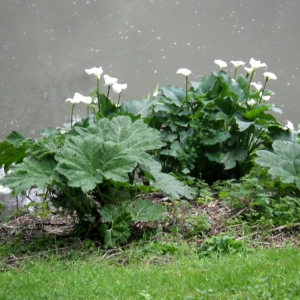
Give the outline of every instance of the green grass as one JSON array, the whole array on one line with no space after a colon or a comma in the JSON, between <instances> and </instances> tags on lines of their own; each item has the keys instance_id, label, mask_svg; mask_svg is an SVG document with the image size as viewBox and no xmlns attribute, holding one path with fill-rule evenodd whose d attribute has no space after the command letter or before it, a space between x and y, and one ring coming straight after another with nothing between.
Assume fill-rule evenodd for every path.
<instances>
[{"instance_id":1,"label":"green grass","mask_svg":"<svg viewBox=\"0 0 300 300\"><path fill-rule=\"evenodd\" d=\"M114 261L102 258L100 252L95 252L85 259L72 260L68 259L60 259L55 256L45 261L41 260L23 262L17 270L4 271L0 273L0 299L23 299L85 299L116 299L120 300L143 299L181 299L292 299L300 299L300 253L298 249L292 248L284 249L260 249L250 252L245 251L240 253L203 258L191 253L187 256L177 254L161 256L155 255L149 256L143 261L135 262L127 261L127 265L116 265L117 255Z\"/></svg>"}]
</instances>

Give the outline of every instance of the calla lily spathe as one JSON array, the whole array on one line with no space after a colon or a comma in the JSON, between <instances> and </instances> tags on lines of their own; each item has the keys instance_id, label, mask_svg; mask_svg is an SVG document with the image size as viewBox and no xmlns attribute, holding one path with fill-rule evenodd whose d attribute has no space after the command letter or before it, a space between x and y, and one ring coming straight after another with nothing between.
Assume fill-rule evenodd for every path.
<instances>
[{"instance_id":1,"label":"calla lily spathe","mask_svg":"<svg viewBox=\"0 0 300 300\"><path fill-rule=\"evenodd\" d=\"M262 89L262 85L254 82L250 82L252 83L249 85L254 86L254 88L258 91L260 91Z\"/></svg>"},{"instance_id":2,"label":"calla lily spathe","mask_svg":"<svg viewBox=\"0 0 300 300\"><path fill-rule=\"evenodd\" d=\"M253 99L251 99L247 101L247 104L250 106L252 106L256 104L256 101Z\"/></svg>"},{"instance_id":3,"label":"calla lily spathe","mask_svg":"<svg viewBox=\"0 0 300 300\"><path fill-rule=\"evenodd\" d=\"M181 74L187 77L188 76L192 73L191 72L190 70L185 68L180 68L182 69L178 69L177 74Z\"/></svg>"},{"instance_id":4,"label":"calla lily spathe","mask_svg":"<svg viewBox=\"0 0 300 300\"><path fill-rule=\"evenodd\" d=\"M112 85L117 83L118 79L116 78L111 77L108 75L104 75L103 77L105 82L104 86L112 86Z\"/></svg>"},{"instance_id":5,"label":"calla lily spathe","mask_svg":"<svg viewBox=\"0 0 300 300\"><path fill-rule=\"evenodd\" d=\"M231 62L234 66L234 68L238 68L240 66L244 66L245 62L241 61L231 61L230 64Z\"/></svg>"},{"instance_id":6,"label":"calla lily spathe","mask_svg":"<svg viewBox=\"0 0 300 300\"><path fill-rule=\"evenodd\" d=\"M102 67L97 68L96 67L89 69L85 69L85 72L90 75L94 75L98 78L96 79L100 79L100 78L103 72Z\"/></svg>"},{"instance_id":7,"label":"calla lily spathe","mask_svg":"<svg viewBox=\"0 0 300 300\"><path fill-rule=\"evenodd\" d=\"M127 84L123 84L115 83L117 84L113 84L112 87L113 91L118 94L119 94L123 91L121 90L125 90L127 88Z\"/></svg>"},{"instance_id":8,"label":"calla lily spathe","mask_svg":"<svg viewBox=\"0 0 300 300\"><path fill-rule=\"evenodd\" d=\"M218 65L219 65L220 69L221 70L226 67L227 67L227 63L221 60L214 60L214 63Z\"/></svg>"},{"instance_id":9,"label":"calla lily spathe","mask_svg":"<svg viewBox=\"0 0 300 300\"><path fill-rule=\"evenodd\" d=\"M249 63L250 63L252 70L255 71L259 68L263 67L267 68L267 65L264 63L259 62L261 61L257 61L252 58L251 58Z\"/></svg>"},{"instance_id":10,"label":"calla lily spathe","mask_svg":"<svg viewBox=\"0 0 300 300\"><path fill-rule=\"evenodd\" d=\"M276 80L277 78L277 77L274 73L268 72L267 72L263 73L263 74L265 78L265 79Z\"/></svg>"},{"instance_id":11,"label":"calla lily spathe","mask_svg":"<svg viewBox=\"0 0 300 300\"><path fill-rule=\"evenodd\" d=\"M82 102L87 104L91 104L92 102L92 98L87 96L84 96L79 93L75 93L73 98L70 98L66 99L66 102L72 102L70 103L74 104Z\"/></svg>"},{"instance_id":12,"label":"calla lily spathe","mask_svg":"<svg viewBox=\"0 0 300 300\"><path fill-rule=\"evenodd\" d=\"M284 129L288 129L292 131L294 130L294 126L293 123L287 120L286 123L287 121L286 127L285 125Z\"/></svg>"}]
</instances>

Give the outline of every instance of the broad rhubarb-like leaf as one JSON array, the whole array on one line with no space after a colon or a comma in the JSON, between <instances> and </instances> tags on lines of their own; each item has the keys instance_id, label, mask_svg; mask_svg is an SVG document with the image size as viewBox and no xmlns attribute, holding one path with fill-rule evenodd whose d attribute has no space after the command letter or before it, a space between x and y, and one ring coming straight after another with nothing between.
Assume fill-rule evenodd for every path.
<instances>
[{"instance_id":1,"label":"broad rhubarb-like leaf","mask_svg":"<svg viewBox=\"0 0 300 300\"><path fill-rule=\"evenodd\" d=\"M56 162L52 160L44 160L40 161L30 158L24 158L23 162L14 166L12 169L12 173L7 174L2 181L1 184L12 189L14 195L18 195L34 186L39 189L43 190L47 188L47 186L60 182L60 178L54 170Z\"/></svg>"},{"instance_id":2,"label":"broad rhubarb-like leaf","mask_svg":"<svg viewBox=\"0 0 300 300\"><path fill-rule=\"evenodd\" d=\"M108 247L114 247L117 241L126 242L130 235L131 234L130 229L130 225L132 221L130 214L124 206L116 207L108 203L101 211L100 209L99 212L102 218L106 223L101 225L100 229L101 233L104 238L105 246Z\"/></svg>"},{"instance_id":3,"label":"broad rhubarb-like leaf","mask_svg":"<svg viewBox=\"0 0 300 300\"><path fill-rule=\"evenodd\" d=\"M58 162L57 170L67 177L69 185L73 187L80 187L85 192L92 190L96 187L96 185L103 182L103 178L118 182L125 182L129 181L128 174L134 170L138 163L148 162L151 156L144 151L156 149L164 145L160 140L159 132L148 127L143 121L139 120L133 123L128 116L118 116L111 120L102 118L99 122L88 127L88 132L84 131L78 131L80 135L70 137L65 143L60 152L57 153L55 157Z\"/></svg>"},{"instance_id":4,"label":"broad rhubarb-like leaf","mask_svg":"<svg viewBox=\"0 0 300 300\"><path fill-rule=\"evenodd\" d=\"M280 140L276 140L272 145L275 152L265 150L261 150L257 151L258 159L257 157L256 162L260 165L269 168L269 174L275 177L279 177L283 183L290 183L294 182L300 189L300 145L295 143Z\"/></svg>"},{"instance_id":5,"label":"broad rhubarb-like leaf","mask_svg":"<svg viewBox=\"0 0 300 300\"><path fill-rule=\"evenodd\" d=\"M147 200L139 199L135 201L134 200L133 207L129 207L131 214L132 220L135 221L142 221L140 222L147 221L154 221L163 219L166 217L162 214L166 212L166 208L163 205L159 204L152 204L152 200Z\"/></svg>"}]
</instances>

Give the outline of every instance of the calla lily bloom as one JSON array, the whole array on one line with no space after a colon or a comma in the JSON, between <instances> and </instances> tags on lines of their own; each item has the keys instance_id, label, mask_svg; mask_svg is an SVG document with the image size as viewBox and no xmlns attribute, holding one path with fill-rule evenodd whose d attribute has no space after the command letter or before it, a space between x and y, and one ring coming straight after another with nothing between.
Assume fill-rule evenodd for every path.
<instances>
[{"instance_id":1,"label":"calla lily bloom","mask_svg":"<svg viewBox=\"0 0 300 300\"><path fill-rule=\"evenodd\" d=\"M90 75L94 75L98 78L96 79L100 79L100 78L103 72L102 67L97 68L96 67L89 69L85 69L85 72Z\"/></svg>"},{"instance_id":2,"label":"calla lily bloom","mask_svg":"<svg viewBox=\"0 0 300 300\"><path fill-rule=\"evenodd\" d=\"M263 73L263 74L265 78L265 79L276 80L277 78L275 74L270 72L267 72Z\"/></svg>"},{"instance_id":3,"label":"calla lily bloom","mask_svg":"<svg viewBox=\"0 0 300 300\"><path fill-rule=\"evenodd\" d=\"M261 61L257 61L252 58L250 60L250 64L253 71L255 71L259 68L263 67L267 68L267 65L264 63L259 62Z\"/></svg>"},{"instance_id":4,"label":"calla lily bloom","mask_svg":"<svg viewBox=\"0 0 300 300\"><path fill-rule=\"evenodd\" d=\"M127 84L120 84L116 83L112 85L113 91L118 94L119 94L123 91L121 90L125 90L127 88Z\"/></svg>"},{"instance_id":5,"label":"calla lily bloom","mask_svg":"<svg viewBox=\"0 0 300 300\"><path fill-rule=\"evenodd\" d=\"M254 88L258 91L260 91L262 89L262 85L254 82L250 82L252 83L250 85L254 86Z\"/></svg>"},{"instance_id":6,"label":"calla lily bloom","mask_svg":"<svg viewBox=\"0 0 300 300\"><path fill-rule=\"evenodd\" d=\"M103 77L105 82L104 86L112 86L112 85L117 83L118 79L116 78L111 77L108 75L104 75Z\"/></svg>"},{"instance_id":7,"label":"calla lily bloom","mask_svg":"<svg viewBox=\"0 0 300 300\"><path fill-rule=\"evenodd\" d=\"M227 67L227 63L221 60L214 60L214 64L215 62L218 66L219 64L220 70L221 70L226 67Z\"/></svg>"},{"instance_id":8,"label":"calla lily bloom","mask_svg":"<svg viewBox=\"0 0 300 300\"><path fill-rule=\"evenodd\" d=\"M265 101L269 101L271 97L272 96L262 96L262 99Z\"/></svg>"},{"instance_id":9,"label":"calla lily bloom","mask_svg":"<svg viewBox=\"0 0 300 300\"><path fill-rule=\"evenodd\" d=\"M159 91L159 85L157 85L155 90L153 94L153 97L156 97L158 95Z\"/></svg>"},{"instance_id":10,"label":"calla lily bloom","mask_svg":"<svg viewBox=\"0 0 300 300\"><path fill-rule=\"evenodd\" d=\"M234 68L238 68L240 66L244 66L245 62L241 61L231 61L230 64L231 62L234 66Z\"/></svg>"},{"instance_id":11,"label":"calla lily bloom","mask_svg":"<svg viewBox=\"0 0 300 300\"><path fill-rule=\"evenodd\" d=\"M181 74L187 77L187 76L191 74L191 71L190 70L185 68L182 68L178 70L177 73L177 74Z\"/></svg>"},{"instance_id":12,"label":"calla lily bloom","mask_svg":"<svg viewBox=\"0 0 300 300\"><path fill-rule=\"evenodd\" d=\"M285 125L284 129L288 129L292 131L294 130L294 126L293 123L287 120L286 123L287 121L286 127Z\"/></svg>"},{"instance_id":13,"label":"calla lily bloom","mask_svg":"<svg viewBox=\"0 0 300 300\"><path fill-rule=\"evenodd\" d=\"M251 99L247 101L247 104L250 106L252 106L256 104L256 101L253 99Z\"/></svg>"},{"instance_id":14,"label":"calla lily bloom","mask_svg":"<svg viewBox=\"0 0 300 300\"><path fill-rule=\"evenodd\" d=\"M86 97L82 95L79 93L75 93L73 98L70 98L66 99L66 102L72 102L70 103L74 104L87 101L88 100L84 98L92 98L90 97Z\"/></svg>"},{"instance_id":15,"label":"calla lily bloom","mask_svg":"<svg viewBox=\"0 0 300 300\"><path fill-rule=\"evenodd\" d=\"M246 69L247 74L251 74L253 71L253 69L252 68L244 67L245 71Z\"/></svg>"}]
</instances>

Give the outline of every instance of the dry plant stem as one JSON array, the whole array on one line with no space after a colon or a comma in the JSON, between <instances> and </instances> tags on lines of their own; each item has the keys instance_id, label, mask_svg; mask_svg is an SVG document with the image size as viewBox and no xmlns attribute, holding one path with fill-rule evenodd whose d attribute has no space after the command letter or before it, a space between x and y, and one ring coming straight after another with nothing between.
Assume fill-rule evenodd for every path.
<instances>
[{"instance_id":1,"label":"dry plant stem","mask_svg":"<svg viewBox=\"0 0 300 300\"><path fill-rule=\"evenodd\" d=\"M248 208L249 210L249 205L255 200L251 200L248 204L248 206L247 206L240 210L240 211L229 218L226 220L229 221L237 217L247 210ZM218 230L225 226L225 224L221 224L218 228L217 226L217 230Z\"/></svg>"},{"instance_id":2,"label":"dry plant stem","mask_svg":"<svg viewBox=\"0 0 300 300\"><path fill-rule=\"evenodd\" d=\"M294 223L296 224L288 225L284 225L274 228L268 231L272 232L279 231L289 228L293 228L298 227L300 226L300 223ZM251 237L258 234L263 233L260 231L256 231L248 235L237 238L235 239L238 240L242 240L248 237Z\"/></svg>"}]
</instances>

